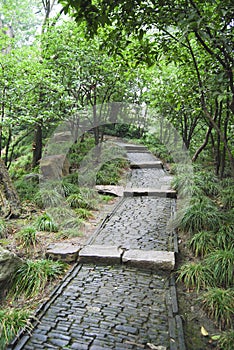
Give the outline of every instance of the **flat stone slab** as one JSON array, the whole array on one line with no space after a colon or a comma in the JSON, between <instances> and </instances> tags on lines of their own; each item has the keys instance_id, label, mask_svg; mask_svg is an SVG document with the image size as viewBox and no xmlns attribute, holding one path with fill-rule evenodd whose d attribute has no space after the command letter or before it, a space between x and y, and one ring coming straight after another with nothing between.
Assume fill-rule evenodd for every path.
<instances>
[{"instance_id":1,"label":"flat stone slab","mask_svg":"<svg viewBox=\"0 0 234 350\"><path fill-rule=\"evenodd\" d=\"M126 197L148 196L154 196L164 198L176 198L177 194L178 193L174 190L170 189L157 189L149 188L145 187L147 188L129 188L124 190L123 196Z\"/></svg>"},{"instance_id":2,"label":"flat stone slab","mask_svg":"<svg viewBox=\"0 0 234 350\"><path fill-rule=\"evenodd\" d=\"M135 151L141 151L139 152L145 151L149 152L149 151L146 146L142 145L129 144L125 144L123 145L126 150Z\"/></svg>"},{"instance_id":3,"label":"flat stone slab","mask_svg":"<svg viewBox=\"0 0 234 350\"><path fill-rule=\"evenodd\" d=\"M163 168L162 162L160 161L149 161L145 162L134 162L130 164L130 168L133 169L149 168L152 169L152 168L161 169Z\"/></svg>"},{"instance_id":4,"label":"flat stone slab","mask_svg":"<svg viewBox=\"0 0 234 350\"><path fill-rule=\"evenodd\" d=\"M80 250L78 261L84 263L91 263L89 262L95 263L116 264L120 264L121 262L121 258L123 251L122 249L116 246L112 246L92 245L88 245L86 246Z\"/></svg>"},{"instance_id":5,"label":"flat stone slab","mask_svg":"<svg viewBox=\"0 0 234 350\"><path fill-rule=\"evenodd\" d=\"M132 266L141 268L157 270L173 270L175 265L175 256L174 252L158 251L147 251L138 249L136 250L129 250L123 253L122 262Z\"/></svg>"},{"instance_id":6,"label":"flat stone slab","mask_svg":"<svg viewBox=\"0 0 234 350\"><path fill-rule=\"evenodd\" d=\"M97 189L98 193L103 194L112 195L117 197L121 197L123 196L124 188L123 186L104 185L98 185L94 187Z\"/></svg>"},{"instance_id":7,"label":"flat stone slab","mask_svg":"<svg viewBox=\"0 0 234 350\"><path fill-rule=\"evenodd\" d=\"M77 261L79 251L83 248L79 245L69 243L65 243L61 242L62 243L57 243L49 245L46 252L46 257L53 260L60 260L68 262L72 262Z\"/></svg>"}]
</instances>

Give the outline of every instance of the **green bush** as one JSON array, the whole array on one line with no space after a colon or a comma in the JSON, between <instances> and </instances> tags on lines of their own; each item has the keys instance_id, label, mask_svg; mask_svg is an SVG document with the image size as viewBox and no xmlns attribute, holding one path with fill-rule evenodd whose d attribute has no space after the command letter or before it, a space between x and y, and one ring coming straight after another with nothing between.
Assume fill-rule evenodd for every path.
<instances>
[{"instance_id":1,"label":"green bush","mask_svg":"<svg viewBox=\"0 0 234 350\"><path fill-rule=\"evenodd\" d=\"M16 234L16 238L22 246L23 247L27 248L31 246L35 246L37 242L36 234L36 230L34 227L30 226L29 226L22 229Z\"/></svg>"},{"instance_id":2,"label":"green bush","mask_svg":"<svg viewBox=\"0 0 234 350\"><path fill-rule=\"evenodd\" d=\"M58 227L51 215L45 213L38 218L36 223L38 230L43 231L56 232L58 231Z\"/></svg>"},{"instance_id":3,"label":"green bush","mask_svg":"<svg viewBox=\"0 0 234 350\"><path fill-rule=\"evenodd\" d=\"M58 261L45 260L43 259L34 261L30 260L26 261L16 272L13 277L10 293L13 297L17 297L23 295L27 298L33 297L41 293L44 289L47 283L63 274L67 266L63 263Z\"/></svg>"},{"instance_id":4,"label":"green bush","mask_svg":"<svg viewBox=\"0 0 234 350\"><path fill-rule=\"evenodd\" d=\"M199 297L202 302L203 307L207 313L209 317L213 318L218 326L222 328L226 327L230 327L232 324L232 319L234 315L234 289L225 289L214 287L215 288L210 288Z\"/></svg>"},{"instance_id":5,"label":"green bush","mask_svg":"<svg viewBox=\"0 0 234 350\"><path fill-rule=\"evenodd\" d=\"M28 311L24 309L12 309L8 308L6 309L1 309L0 312L0 349L5 349L7 344L8 343L13 339L21 328L26 327L26 329L30 331L32 327L32 326L28 320L30 315Z\"/></svg>"}]
</instances>

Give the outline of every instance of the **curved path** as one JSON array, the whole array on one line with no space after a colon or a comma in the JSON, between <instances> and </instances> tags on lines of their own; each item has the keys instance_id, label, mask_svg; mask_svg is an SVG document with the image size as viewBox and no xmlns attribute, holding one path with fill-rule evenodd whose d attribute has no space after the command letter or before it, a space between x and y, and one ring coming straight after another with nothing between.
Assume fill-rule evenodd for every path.
<instances>
[{"instance_id":1,"label":"curved path","mask_svg":"<svg viewBox=\"0 0 234 350\"><path fill-rule=\"evenodd\" d=\"M130 145L122 145L126 147L127 155L131 163L132 170L123 199L119 203L111 214L107 216L103 223L84 249L79 252L79 261L53 293L49 301L42 305L37 314L37 320L31 334L24 331L6 349L29 350L65 349L90 350L113 349L119 350L130 349L185 350L181 318L178 313L175 283L170 275L174 265L174 255L177 250L177 239L174 228L169 224L175 210L175 195L169 190L171 178L166 172L159 161L142 146Z\"/></svg>"}]
</instances>

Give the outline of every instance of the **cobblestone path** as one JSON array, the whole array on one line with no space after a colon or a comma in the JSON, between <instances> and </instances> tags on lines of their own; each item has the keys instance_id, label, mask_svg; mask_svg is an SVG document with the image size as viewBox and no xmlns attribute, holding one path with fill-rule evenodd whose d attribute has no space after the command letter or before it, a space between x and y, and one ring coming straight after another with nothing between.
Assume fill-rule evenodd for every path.
<instances>
[{"instance_id":1,"label":"cobblestone path","mask_svg":"<svg viewBox=\"0 0 234 350\"><path fill-rule=\"evenodd\" d=\"M92 263L82 263L78 262L53 293L49 301L42 305L37 313L34 328L30 334L22 330L18 337L6 349L29 350L70 349L89 350L114 349L118 350L131 349L185 350L181 318L178 314L177 299L174 279L168 271L141 269L124 264L111 265ZM175 251L176 232L168 224L175 211L175 198L142 197L123 198L89 242L90 246L118 246L124 250L133 249L148 251ZM146 186L169 189L171 179L163 169L134 169L129 180L128 187ZM146 161L152 162L156 159L150 153L144 152L133 153L129 151L128 155L131 162Z\"/></svg>"}]
</instances>

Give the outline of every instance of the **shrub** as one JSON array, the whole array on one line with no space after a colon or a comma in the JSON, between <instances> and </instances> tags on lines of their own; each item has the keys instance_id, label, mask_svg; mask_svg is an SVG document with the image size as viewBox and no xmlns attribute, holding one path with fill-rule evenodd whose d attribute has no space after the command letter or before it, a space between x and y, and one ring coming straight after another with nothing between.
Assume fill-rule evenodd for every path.
<instances>
[{"instance_id":1,"label":"shrub","mask_svg":"<svg viewBox=\"0 0 234 350\"><path fill-rule=\"evenodd\" d=\"M23 247L27 248L31 246L35 246L37 242L36 233L36 229L33 227L31 225L20 230L16 235L16 237L19 242L22 246Z\"/></svg>"},{"instance_id":2,"label":"shrub","mask_svg":"<svg viewBox=\"0 0 234 350\"><path fill-rule=\"evenodd\" d=\"M29 313L27 310L23 309L13 309L7 308L9 309L0 310L0 349L5 349L6 345L10 342L21 328L25 327L29 330L32 328L30 323L28 319L29 319Z\"/></svg>"},{"instance_id":3,"label":"shrub","mask_svg":"<svg viewBox=\"0 0 234 350\"><path fill-rule=\"evenodd\" d=\"M204 292L200 298L198 299L202 300L203 306L209 317L212 317L218 325L222 328L226 326L232 326L232 318L234 314L234 289L224 289L215 287L213 288L209 288L208 291Z\"/></svg>"},{"instance_id":4,"label":"shrub","mask_svg":"<svg viewBox=\"0 0 234 350\"><path fill-rule=\"evenodd\" d=\"M39 217L37 221L37 226L38 230L42 231L57 232L58 230L58 228L53 218L49 214L45 213Z\"/></svg>"},{"instance_id":5,"label":"shrub","mask_svg":"<svg viewBox=\"0 0 234 350\"><path fill-rule=\"evenodd\" d=\"M202 288L208 286L212 284L212 280L211 271L208 266L205 265L201 262L197 263L191 262L193 263L187 263L181 266L178 270L178 274L177 281L183 281L186 287L189 288L194 288L198 291Z\"/></svg>"},{"instance_id":6,"label":"shrub","mask_svg":"<svg viewBox=\"0 0 234 350\"><path fill-rule=\"evenodd\" d=\"M31 260L26 261L16 272L13 277L12 285L10 293L13 297L17 297L24 294L26 298L29 298L37 295L43 291L47 283L52 280L60 276L64 273L66 266L64 263L58 261L54 261L42 259L33 261Z\"/></svg>"}]
</instances>

